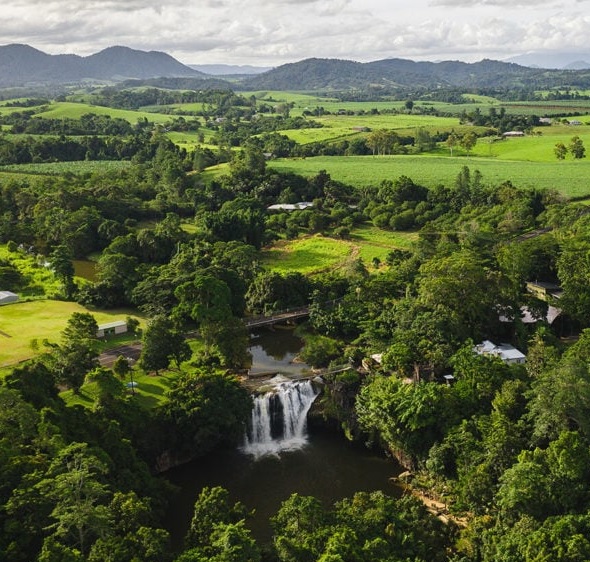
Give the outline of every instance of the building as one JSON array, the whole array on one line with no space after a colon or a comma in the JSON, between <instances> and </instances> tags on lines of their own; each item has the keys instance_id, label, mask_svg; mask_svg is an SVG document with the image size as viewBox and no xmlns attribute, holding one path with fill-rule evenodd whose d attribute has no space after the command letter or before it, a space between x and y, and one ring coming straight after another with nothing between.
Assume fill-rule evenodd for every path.
<instances>
[{"instance_id":1,"label":"building","mask_svg":"<svg viewBox=\"0 0 590 562\"><path fill-rule=\"evenodd\" d=\"M554 299L558 299L562 296L563 292L562 288L558 285L554 283L538 281L528 281L526 284L526 290L540 300L547 302L552 298Z\"/></svg>"},{"instance_id":2,"label":"building","mask_svg":"<svg viewBox=\"0 0 590 562\"><path fill-rule=\"evenodd\" d=\"M304 210L313 207L313 202L297 202L299 203L287 204L289 203L281 204L274 204L268 207L267 210L272 211L280 211L285 210L283 211Z\"/></svg>"},{"instance_id":3,"label":"building","mask_svg":"<svg viewBox=\"0 0 590 562\"><path fill-rule=\"evenodd\" d=\"M474 352L480 355L496 357L500 358L504 363L511 364L523 364L526 360L526 356L521 352L510 344L504 343L497 345L488 340L484 340L481 344L476 345L474 348Z\"/></svg>"},{"instance_id":4,"label":"building","mask_svg":"<svg viewBox=\"0 0 590 562\"><path fill-rule=\"evenodd\" d=\"M520 131L508 131L503 133L503 137L521 137L525 136L524 132Z\"/></svg>"},{"instance_id":5,"label":"building","mask_svg":"<svg viewBox=\"0 0 590 562\"><path fill-rule=\"evenodd\" d=\"M18 301L20 297L16 294L9 291L0 291L0 305L2 305L14 303Z\"/></svg>"},{"instance_id":6,"label":"building","mask_svg":"<svg viewBox=\"0 0 590 562\"><path fill-rule=\"evenodd\" d=\"M119 320L108 323L102 324L98 326L97 335L98 339L112 335L116 335L128 332L127 322L124 320Z\"/></svg>"},{"instance_id":7,"label":"building","mask_svg":"<svg viewBox=\"0 0 590 562\"><path fill-rule=\"evenodd\" d=\"M534 314L528 307L524 306L520 307L520 319L523 324L532 324L536 323L540 320L545 320L550 326L562 314L562 310L556 307L549 305L546 313L544 317L540 317ZM499 316L500 322L506 323L510 323L514 322L514 317L508 316L503 314Z\"/></svg>"}]
</instances>

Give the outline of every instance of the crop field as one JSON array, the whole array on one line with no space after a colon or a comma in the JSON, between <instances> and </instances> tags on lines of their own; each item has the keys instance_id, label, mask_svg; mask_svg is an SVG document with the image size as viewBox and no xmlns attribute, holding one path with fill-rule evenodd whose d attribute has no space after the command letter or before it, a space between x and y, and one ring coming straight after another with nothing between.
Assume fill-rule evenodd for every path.
<instances>
[{"instance_id":1,"label":"crop field","mask_svg":"<svg viewBox=\"0 0 590 562\"><path fill-rule=\"evenodd\" d=\"M364 156L318 157L288 160L279 159L269 162L269 166L280 171L291 172L309 177L315 175L321 170L326 170L332 178L352 186L363 186L378 185L384 180L394 180L403 175L411 178L414 182L430 187L440 184L451 186L464 165L473 170L479 170L482 174L484 183L496 185L508 180L520 188L555 189L569 197L590 196L590 162L586 159L578 161L567 160L562 162L554 161L541 162L500 160L496 158L471 157L441 157L424 155L416 156L395 155L393 156Z\"/></svg>"},{"instance_id":2,"label":"crop field","mask_svg":"<svg viewBox=\"0 0 590 562\"><path fill-rule=\"evenodd\" d=\"M361 135L366 136L367 132L360 132L356 129L365 127L372 130L381 129L393 130L402 135L414 135L417 129L423 129L431 133L454 130L459 136L468 130L479 130L472 126L459 124L459 120L455 118L448 118L416 115L398 114L400 115L364 116L326 116L313 119L323 124L323 128L315 128L284 130L279 132L302 145L317 142L333 141Z\"/></svg>"},{"instance_id":3,"label":"crop field","mask_svg":"<svg viewBox=\"0 0 590 562\"><path fill-rule=\"evenodd\" d=\"M0 367L32 357L35 353L31 346L32 340L37 340L40 345L45 338L51 341L58 341L60 333L65 327L69 318L73 312L90 312L99 324L122 319L136 315L127 310L91 311L76 303L70 302L47 300L33 300L14 303L0 307Z\"/></svg>"},{"instance_id":4,"label":"crop field","mask_svg":"<svg viewBox=\"0 0 590 562\"><path fill-rule=\"evenodd\" d=\"M367 225L356 229L351 234L350 239L336 239L320 235L308 236L292 240L279 241L263 251L263 264L272 270L281 273L299 272L305 274L314 274L345 267L354 259L361 258L369 268L372 260L376 257L383 261L392 249L409 249L417 237L417 233L391 232Z\"/></svg>"},{"instance_id":5,"label":"crop field","mask_svg":"<svg viewBox=\"0 0 590 562\"><path fill-rule=\"evenodd\" d=\"M76 119L80 119L82 115L92 113L98 115L109 115L113 118L120 118L134 124L140 119L146 119L150 122L157 123L164 123L170 121L171 117L168 115L130 110L116 109L88 104L71 102L53 102L47 106L47 110L37 114L38 117L50 119L60 119L65 118Z\"/></svg>"},{"instance_id":6,"label":"crop field","mask_svg":"<svg viewBox=\"0 0 590 562\"><path fill-rule=\"evenodd\" d=\"M39 163L19 164L0 166L0 173L7 177L14 177L18 175L34 175L57 176L67 174L72 174L76 175L85 174L90 174L98 172L103 173L110 170L120 170L129 167L132 163L129 161L121 161L107 160L105 161L84 161L62 162Z\"/></svg>"}]
</instances>

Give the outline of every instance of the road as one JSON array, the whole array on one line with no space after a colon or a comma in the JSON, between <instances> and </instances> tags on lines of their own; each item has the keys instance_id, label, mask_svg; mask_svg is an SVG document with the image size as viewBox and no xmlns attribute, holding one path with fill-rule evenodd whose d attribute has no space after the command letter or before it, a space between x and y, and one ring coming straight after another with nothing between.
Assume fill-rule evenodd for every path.
<instances>
[{"instance_id":1,"label":"road","mask_svg":"<svg viewBox=\"0 0 590 562\"><path fill-rule=\"evenodd\" d=\"M133 362L137 361L140 357L142 344L139 342L123 346L122 346L104 351L99 357L99 361L102 367L111 368L119 355L133 360Z\"/></svg>"}]
</instances>

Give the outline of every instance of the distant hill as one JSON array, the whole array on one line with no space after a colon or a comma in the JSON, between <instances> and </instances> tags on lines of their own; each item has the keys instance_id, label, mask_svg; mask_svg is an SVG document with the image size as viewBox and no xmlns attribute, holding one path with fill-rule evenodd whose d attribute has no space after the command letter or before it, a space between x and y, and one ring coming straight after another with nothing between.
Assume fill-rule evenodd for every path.
<instances>
[{"instance_id":1,"label":"distant hill","mask_svg":"<svg viewBox=\"0 0 590 562\"><path fill-rule=\"evenodd\" d=\"M189 67L209 75L218 76L231 76L254 75L269 71L274 67L261 67L249 65L239 65L217 64L188 64Z\"/></svg>"},{"instance_id":2,"label":"distant hill","mask_svg":"<svg viewBox=\"0 0 590 562\"><path fill-rule=\"evenodd\" d=\"M286 90L338 90L369 87L428 88L454 87L461 88L548 88L567 85L578 88L590 88L590 70L553 70L525 67L516 64L485 59L475 63L467 63L458 61L428 62L418 62L402 59L387 59L365 63L343 60L311 58L295 63L282 65L265 73L244 80L241 86L254 90L263 89Z\"/></svg>"},{"instance_id":3,"label":"distant hill","mask_svg":"<svg viewBox=\"0 0 590 562\"><path fill-rule=\"evenodd\" d=\"M584 52L570 52L552 53L532 52L508 58L505 62L512 62L517 64L536 68L553 69L566 69L577 70L590 68L590 51Z\"/></svg>"},{"instance_id":4,"label":"distant hill","mask_svg":"<svg viewBox=\"0 0 590 562\"><path fill-rule=\"evenodd\" d=\"M23 86L38 84L59 84L89 80L102 80L117 81L125 79L142 79L165 76L172 77L204 77L203 74L181 63L166 53L153 51L147 52L119 46L110 47L88 57L83 57L76 55L49 55L27 45L13 44L0 47L0 87Z\"/></svg>"}]
</instances>

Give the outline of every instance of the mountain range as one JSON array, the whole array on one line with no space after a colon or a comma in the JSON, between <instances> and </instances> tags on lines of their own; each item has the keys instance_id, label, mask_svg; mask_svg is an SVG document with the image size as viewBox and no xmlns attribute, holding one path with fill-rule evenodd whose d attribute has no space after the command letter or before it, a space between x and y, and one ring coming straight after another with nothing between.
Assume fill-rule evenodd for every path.
<instances>
[{"instance_id":1,"label":"mountain range","mask_svg":"<svg viewBox=\"0 0 590 562\"><path fill-rule=\"evenodd\" d=\"M128 80L143 81L155 87L160 82L170 84L173 77L179 83L186 79L211 79L212 75L231 74L233 86L248 90L334 90L367 89L463 88L546 89L558 87L590 89L590 69L586 68L576 70L537 68L518 64L484 59L473 64L457 61L423 62L394 58L364 63L348 60L312 58L266 70L262 68L212 65L200 65L199 69L207 69L209 74L181 63L166 53L155 51L146 52L119 46L110 47L87 57L75 55L49 55L27 45L14 44L0 47L0 87L79 83L85 81L117 82L121 84ZM218 79L211 84L221 84Z\"/></svg>"},{"instance_id":2,"label":"mountain range","mask_svg":"<svg viewBox=\"0 0 590 562\"><path fill-rule=\"evenodd\" d=\"M113 46L87 57L70 54L66 55L49 55L28 45L12 44L0 47L0 87L23 86L38 84L56 84L78 82L86 80L118 81L131 78L142 79L164 76L185 77L203 77L204 74L181 63L166 53L154 51L147 52L120 46Z\"/></svg>"}]
</instances>

